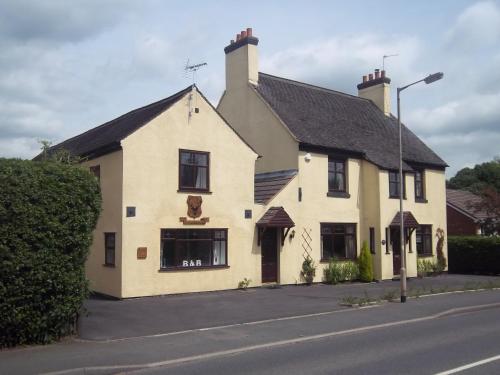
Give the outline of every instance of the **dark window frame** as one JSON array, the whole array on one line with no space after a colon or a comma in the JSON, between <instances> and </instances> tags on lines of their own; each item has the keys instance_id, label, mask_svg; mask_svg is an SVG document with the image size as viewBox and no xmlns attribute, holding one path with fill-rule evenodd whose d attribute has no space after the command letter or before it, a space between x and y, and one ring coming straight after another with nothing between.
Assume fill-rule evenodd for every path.
<instances>
[{"instance_id":1,"label":"dark window frame","mask_svg":"<svg viewBox=\"0 0 500 375\"><path fill-rule=\"evenodd\" d=\"M369 230L369 240L370 252L375 255L376 251L375 230L375 228L374 227L370 227Z\"/></svg>"},{"instance_id":2,"label":"dark window frame","mask_svg":"<svg viewBox=\"0 0 500 375\"><path fill-rule=\"evenodd\" d=\"M175 271L184 270L188 271L208 269L229 268L228 251L228 245L229 241L228 236L228 228L206 228L208 229L194 228L189 229L183 228L162 228L160 232L160 272L169 271ZM210 250L209 259L213 264L215 244L222 241L225 245L224 250L224 255L225 263L214 265L201 265L187 266L179 265L169 266L164 264L164 258L167 257L163 255L164 241L170 241L174 242L174 252L178 252L178 244L181 243L203 241L212 243ZM194 238L182 238L182 233L186 233L187 237L190 231L197 231L211 234L209 238L206 237L198 239ZM223 238L216 238L216 232L223 232L224 234ZM174 253L173 257L174 259L174 263L179 263L177 262L179 255ZM165 235L168 231L170 233L175 233L175 237Z\"/></svg>"},{"instance_id":3,"label":"dark window frame","mask_svg":"<svg viewBox=\"0 0 500 375\"><path fill-rule=\"evenodd\" d=\"M113 267L115 266L116 256L116 232L105 232L104 235L104 265L106 266ZM112 237L112 244L110 243L111 239Z\"/></svg>"},{"instance_id":4,"label":"dark window frame","mask_svg":"<svg viewBox=\"0 0 500 375\"><path fill-rule=\"evenodd\" d=\"M332 197L337 195L342 196L348 195L348 159L332 156L328 156L328 192ZM343 180L343 186L339 189L335 189L330 182L330 175L333 174L334 176L341 175ZM336 166L341 164L342 168L339 168ZM331 169L331 165L333 162L333 169Z\"/></svg>"},{"instance_id":5,"label":"dark window frame","mask_svg":"<svg viewBox=\"0 0 500 375\"><path fill-rule=\"evenodd\" d=\"M425 170L421 169L422 170L415 170L414 179L415 202L426 202L426 198L425 179ZM420 185L420 195L417 194L418 189L418 185ZM421 176L418 179L417 176Z\"/></svg>"},{"instance_id":6,"label":"dark window frame","mask_svg":"<svg viewBox=\"0 0 500 375\"><path fill-rule=\"evenodd\" d=\"M395 198L399 199L400 197L400 192L399 171L388 171L389 189L389 198ZM403 181L403 199L406 199L406 173L403 173L402 177ZM393 194L391 190L391 185L395 185L397 190L396 194ZM390 176L396 176L395 180Z\"/></svg>"},{"instance_id":7,"label":"dark window frame","mask_svg":"<svg viewBox=\"0 0 500 375\"><path fill-rule=\"evenodd\" d=\"M417 255L420 257L428 257L433 256L432 225L422 224L415 230L416 236L416 241ZM427 237L428 241L424 241ZM419 237L421 238L419 243ZM428 244L428 246L425 245Z\"/></svg>"},{"instance_id":8,"label":"dark window frame","mask_svg":"<svg viewBox=\"0 0 500 375\"><path fill-rule=\"evenodd\" d=\"M179 149L178 172L178 192L187 192L210 193L210 152L193 150L185 149ZM183 166L188 166L193 167L197 169L202 168L206 168L206 188L196 188L196 186L183 186L182 181L182 170ZM188 164L182 164L182 153L196 154L201 155L205 155L207 158L207 163L206 167L204 166L200 166Z\"/></svg>"},{"instance_id":9,"label":"dark window frame","mask_svg":"<svg viewBox=\"0 0 500 375\"><path fill-rule=\"evenodd\" d=\"M321 254L321 262L329 262L333 258L340 260L356 260L358 256L357 253L357 223L320 223L320 232ZM334 248L335 237L339 236L344 236L344 245L345 243L344 256L340 257L334 255L336 249L332 248L330 254L326 255L325 253L324 242L325 236L331 237L331 242ZM348 253L347 244L347 237L351 237L353 242L353 256L349 257ZM343 233L338 232L337 234L335 231L335 227L340 227L344 227ZM331 227L331 234L324 234L324 228ZM348 233L347 228L349 226L353 227L352 233Z\"/></svg>"}]
</instances>

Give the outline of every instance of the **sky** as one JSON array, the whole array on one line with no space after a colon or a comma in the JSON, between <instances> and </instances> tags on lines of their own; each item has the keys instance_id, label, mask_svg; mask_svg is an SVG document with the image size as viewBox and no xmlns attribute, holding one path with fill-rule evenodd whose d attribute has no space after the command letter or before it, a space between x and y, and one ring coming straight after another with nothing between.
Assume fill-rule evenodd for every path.
<instances>
[{"instance_id":1,"label":"sky","mask_svg":"<svg viewBox=\"0 0 500 375\"><path fill-rule=\"evenodd\" d=\"M385 60L385 68L391 80L392 112L396 112L396 89L438 71L444 72L443 80L427 85L415 85L401 94L402 121L450 165L446 175L451 178L460 168L491 160L500 154L500 1L429 0L415 1L267 1L255 0L249 1L71 0L1 0L0 8L0 157L33 158L40 150L39 140L48 140L55 144L134 109L169 96L191 84L193 78L184 72L185 62L208 64L197 72L196 83L215 106L225 87L224 56L223 49L238 32L251 26L259 41L259 70L268 73L357 95L357 86L363 76L382 66L382 55L398 54Z\"/></svg>"}]
</instances>

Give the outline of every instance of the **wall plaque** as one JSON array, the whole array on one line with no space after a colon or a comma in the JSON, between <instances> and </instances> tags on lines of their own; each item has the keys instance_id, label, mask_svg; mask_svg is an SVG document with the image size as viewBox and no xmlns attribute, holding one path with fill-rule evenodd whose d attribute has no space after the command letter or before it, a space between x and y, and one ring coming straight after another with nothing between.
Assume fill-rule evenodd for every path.
<instances>
[{"instance_id":1,"label":"wall plaque","mask_svg":"<svg viewBox=\"0 0 500 375\"><path fill-rule=\"evenodd\" d=\"M138 247L137 250L137 259L146 259L147 257L147 247Z\"/></svg>"},{"instance_id":2,"label":"wall plaque","mask_svg":"<svg viewBox=\"0 0 500 375\"><path fill-rule=\"evenodd\" d=\"M179 220L181 222L185 225L203 225L209 222L209 217L205 217L201 218L198 220L190 220L186 217L180 217Z\"/></svg>"}]
</instances>

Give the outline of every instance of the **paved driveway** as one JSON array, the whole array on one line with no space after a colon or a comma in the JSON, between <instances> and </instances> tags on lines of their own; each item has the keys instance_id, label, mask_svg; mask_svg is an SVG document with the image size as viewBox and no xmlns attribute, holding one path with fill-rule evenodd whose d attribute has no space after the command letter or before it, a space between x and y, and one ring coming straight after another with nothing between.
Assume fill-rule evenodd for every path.
<instances>
[{"instance_id":1,"label":"paved driveway","mask_svg":"<svg viewBox=\"0 0 500 375\"><path fill-rule=\"evenodd\" d=\"M366 284L358 283L335 285L318 284L311 286L285 286L278 288L254 288L244 291L238 290L138 298L122 300L110 300L94 297L85 302L87 311L80 321L80 338L91 340L101 340L134 337L248 322L291 316L324 312L342 309L339 303L346 296L363 296L367 294L372 297L379 297L390 291L399 291L399 281L382 281L384 282ZM412 279L408 281L408 290L449 290L461 288L465 285L491 282L500 283L500 277L467 275L443 275L421 279Z\"/></svg>"}]
</instances>

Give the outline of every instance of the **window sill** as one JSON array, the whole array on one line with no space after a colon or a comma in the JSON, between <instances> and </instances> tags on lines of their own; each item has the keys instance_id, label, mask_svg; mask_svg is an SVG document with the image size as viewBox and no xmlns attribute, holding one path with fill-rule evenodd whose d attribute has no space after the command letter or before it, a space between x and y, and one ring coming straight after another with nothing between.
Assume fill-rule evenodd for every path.
<instances>
[{"instance_id":1,"label":"window sill","mask_svg":"<svg viewBox=\"0 0 500 375\"><path fill-rule=\"evenodd\" d=\"M115 268L115 264L102 264L103 267L111 268Z\"/></svg>"},{"instance_id":2,"label":"window sill","mask_svg":"<svg viewBox=\"0 0 500 375\"><path fill-rule=\"evenodd\" d=\"M345 198L350 198L350 194L347 192L342 192L330 191L326 193L328 197Z\"/></svg>"},{"instance_id":3,"label":"window sill","mask_svg":"<svg viewBox=\"0 0 500 375\"><path fill-rule=\"evenodd\" d=\"M352 258L335 258L334 260L339 262L352 261L356 261L356 258L350 259ZM333 260L333 258L328 258L330 259L321 259L320 262L321 263L327 264L330 263L331 260Z\"/></svg>"},{"instance_id":4,"label":"window sill","mask_svg":"<svg viewBox=\"0 0 500 375\"><path fill-rule=\"evenodd\" d=\"M188 193L205 194L212 194L212 192L208 190L204 190L190 189L178 189L177 192L180 193Z\"/></svg>"},{"instance_id":5,"label":"window sill","mask_svg":"<svg viewBox=\"0 0 500 375\"><path fill-rule=\"evenodd\" d=\"M398 196L389 196L389 199L398 199L399 201L400 197ZM404 196L403 199L404 200L408 199Z\"/></svg>"},{"instance_id":6,"label":"window sill","mask_svg":"<svg viewBox=\"0 0 500 375\"><path fill-rule=\"evenodd\" d=\"M203 266L183 267L182 266L176 267L161 268L157 271L161 273L165 272L190 271L207 270L211 270L226 269L231 268L227 265L221 265L219 266Z\"/></svg>"},{"instance_id":7,"label":"window sill","mask_svg":"<svg viewBox=\"0 0 500 375\"><path fill-rule=\"evenodd\" d=\"M415 202L418 203L428 203L427 199L423 198L415 198Z\"/></svg>"}]
</instances>

